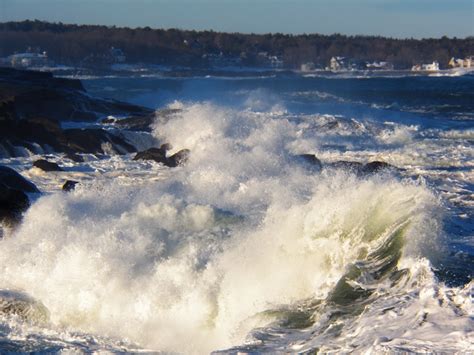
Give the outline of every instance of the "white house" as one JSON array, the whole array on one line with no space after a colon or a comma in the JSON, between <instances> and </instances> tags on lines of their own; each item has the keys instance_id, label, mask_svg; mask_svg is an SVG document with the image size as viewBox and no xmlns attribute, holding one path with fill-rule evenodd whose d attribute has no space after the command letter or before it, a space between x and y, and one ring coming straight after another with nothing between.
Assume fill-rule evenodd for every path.
<instances>
[{"instance_id":1,"label":"white house","mask_svg":"<svg viewBox=\"0 0 474 355\"><path fill-rule=\"evenodd\" d=\"M414 71L431 71L431 72L435 71L439 71L439 63L436 61L432 62L434 63L428 64L423 64L419 65L419 64L413 66L411 70Z\"/></svg>"},{"instance_id":2,"label":"white house","mask_svg":"<svg viewBox=\"0 0 474 355\"><path fill-rule=\"evenodd\" d=\"M24 67L22 68L37 66L48 65L48 57L46 52L40 53L28 52L24 53L14 54L8 57L10 62L11 66L16 67Z\"/></svg>"},{"instance_id":3,"label":"white house","mask_svg":"<svg viewBox=\"0 0 474 355\"><path fill-rule=\"evenodd\" d=\"M346 59L345 57L341 57L337 56L338 57L332 57L330 60L329 68L328 69L332 71L338 71L344 69L346 66L346 62L345 64Z\"/></svg>"},{"instance_id":4,"label":"white house","mask_svg":"<svg viewBox=\"0 0 474 355\"><path fill-rule=\"evenodd\" d=\"M448 64L450 68L473 68L474 66L474 58L472 57L466 57L465 59L457 58L456 58L452 57Z\"/></svg>"}]
</instances>

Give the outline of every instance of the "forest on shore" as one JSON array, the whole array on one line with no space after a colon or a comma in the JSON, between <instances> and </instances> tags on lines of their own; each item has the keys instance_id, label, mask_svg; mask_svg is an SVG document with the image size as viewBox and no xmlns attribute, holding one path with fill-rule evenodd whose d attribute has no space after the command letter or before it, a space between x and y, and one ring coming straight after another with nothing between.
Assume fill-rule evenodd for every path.
<instances>
[{"instance_id":1,"label":"forest on shore","mask_svg":"<svg viewBox=\"0 0 474 355\"><path fill-rule=\"evenodd\" d=\"M112 47L121 49L126 56L127 63L143 63L200 67L207 67L213 58L234 58L239 64L256 66L266 64L261 58L278 57L282 62L282 67L290 69L298 68L305 63L312 62L318 67L325 67L332 56L342 56L363 61L387 61L393 63L396 69L405 69L417 64L438 61L441 68L446 68L451 57L463 58L474 54L474 37L460 38L400 39L375 36L349 36L338 34L329 35L313 34L294 35L278 33L264 34L225 33L210 31L193 31L176 29L126 28L111 26L87 25L78 25L27 20L20 22L10 22L0 23L0 57L5 57L15 53L25 52L29 47L47 52L49 58L57 63L73 65L84 63L87 59L102 58L107 55Z\"/></svg>"}]
</instances>

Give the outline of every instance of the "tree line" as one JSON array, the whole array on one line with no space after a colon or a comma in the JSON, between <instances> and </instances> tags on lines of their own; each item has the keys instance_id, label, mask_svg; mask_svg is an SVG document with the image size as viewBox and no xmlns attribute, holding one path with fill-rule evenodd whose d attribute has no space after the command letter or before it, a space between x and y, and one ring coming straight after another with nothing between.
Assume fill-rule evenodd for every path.
<instances>
[{"instance_id":1,"label":"tree line","mask_svg":"<svg viewBox=\"0 0 474 355\"><path fill-rule=\"evenodd\" d=\"M10 22L0 23L0 58L18 52L23 52L30 47L38 48L48 53L49 58L58 63L75 65L82 63L84 59L93 55L99 56L109 52L111 47L120 48L126 55L128 63L146 63L175 65L204 66L209 65L209 59L212 55L239 58L243 65L258 65L262 53L281 58L286 68L297 68L304 63L311 62L324 67L333 56L342 56L365 61L388 61L394 64L397 69L409 68L414 64L438 61L443 69L451 57L464 57L474 55L474 37L458 38L400 39L375 36L349 36L338 34L329 35L313 34L294 35L278 33L268 34L255 34L225 33L210 31L194 31L174 29L126 28L112 26L78 25L27 20L20 22Z\"/></svg>"}]
</instances>

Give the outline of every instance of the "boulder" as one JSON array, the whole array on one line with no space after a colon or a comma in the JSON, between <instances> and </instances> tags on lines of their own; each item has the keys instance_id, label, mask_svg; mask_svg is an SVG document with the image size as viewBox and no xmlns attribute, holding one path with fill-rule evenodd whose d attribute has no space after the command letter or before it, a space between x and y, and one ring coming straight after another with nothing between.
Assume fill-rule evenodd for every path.
<instances>
[{"instance_id":1,"label":"boulder","mask_svg":"<svg viewBox=\"0 0 474 355\"><path fill-rule=\"evenodd\" d=\"M18 223L21 219L22 213L27 210L30 205L29 199L26 193L38 193L39 191L35 185L27 180L13 169L4 166L0 166L0 222L12 225Z\"/></svg>"},{"instance_id":2,"label":"boulder","mask_svg":"<svg viewBox=\"0 0 474 355\"><path fill-rule=\"evenodd\" d=\"M20 190L20 191L32 193L38 193L40 192L34 184L27 180L21 175L11 168L4 166L0 166L0 183L2 183L8 187L12 189Z\"/></svg>"},{"instance_id":3,"label":"boulder","mask_svg":"<svg viewBox=\"0 0 474 355\"><path fill-rule=\"evenodd\" d=\"M190 153L190 150L186 149L183 149L174 154L168 158L168 161L166 165L170 167L176 167L182 165L183 165L188 161Z\"/></svg>"},{"instance_id":4,"label":"boulder","mask_svg":"<svg viewBox=\"0 0 474 355\"><path fill-rule=\"evenodd\" d=\"M374 161L372 162L366 163L362 169L362 173L366 174L370 174L377 173L383 170L391 169L393 170L398 169L395 167L387 163L379 161Z\"/></svg>"},{"instance_id":5,"label":"boulder","mask_svg":"<svg viewBox=\"0 0 474 355\"><path fill-rule=\"evenodd\" d=\"M166 166L167 161L166 150L162 149L161 147L159 148L152 147L144 151L138 152L133 159L134 160L152 160L156 162L165 164Z\"/></svg>"},{"instance_id":6,"label":"boulder","mask_svg":"<svg viewBox=\"0 0 474 355\"><path fill-rule=\"evenodd\" d=\"M70 180L67 180L62 187L62 190L66 192L69 192L74 190L76 185L80 182L76 181Z\"/></svg>"},{"instance_id":7,"label":"boulder","mask_svg":"<svg viewBox=\"0 0 474 355\"><path fill-rule=\"evenodd\" d=\"M181 150L167 158L167 151L171 148L171 144L165 143L159 148L153 147L141 152L138 152L135 156L133 160L152 160L156 162L161 163L169 167L176 167L184 164L188 160L190 152L188 149Z\"/></svg>"},{"instance_id":8,"label":"boulder","mask_svg":"<svg viewBox=\"0 0 474 355\"><path fill-rule=\"evenodd\" d=\"M84 158L81 156L77 154L73 153L66 153L65 157L72 161L77 163L81 163L84 162Z\"/></svg>"},{"instance_id":9,"label":"boulder","mask_svg":"<svg viewBox=\"0 0 474 355\"><path fill-rule=\"evenodd\" d=\"M313 154L301 154L296 156L297 159L311 167L316 169L318 170L322 169L322 164L320 160Z\"/></svg>"},{"instance_id":10,"label":"boulder","mask_svg":"<svg viewBox=\"0 0 474 355\"><path fill-rule=\"evenodd\" d=\"M27 210L30 205L29 199L25 192L20 190L14 189L0 182L0 222L5 223L8 225L12 225L17 223L21 220L21 216L23 212Z\"/></svg>"},{"instance_id":11,"label":"boulder","mask_svg":"<svg viewBox=\"0 0 474 355\"><path fill-rule=\"evenodd\" d=\"M0 314L3 316L15 316L20 318L23 320L34 323L44 323L48 321L50 316L49 312L42 302L36 300L24 292L8 289L0 290Z\"/></svg>"},{"instance_id":12,"label":"boulder","mask_svg":"<svg viewBox=\"0 0 474 355\"><path fill-rule=\"evenodd\" d=\"M46 172L57 171L63 171L63 169L57 164L53 162L50 162L44 159L42 159L35 161L33 164L33 166L38 168Z\"/></svg>"},{"instance_id":13,"label":"boulder","mask_svg":"<svg viewBox=\"0 0 474 355\"><path fill-rule=\"evenodd\" d=\"M333 168L340 169L348 170L360 176L364 176L377 173L389 169L396 170L397 168L387 163L379 161L375 161L364 164L359 162L349 161L336 161L338 162L328 164L328 166Z\"/></svg>"}]
</instances>

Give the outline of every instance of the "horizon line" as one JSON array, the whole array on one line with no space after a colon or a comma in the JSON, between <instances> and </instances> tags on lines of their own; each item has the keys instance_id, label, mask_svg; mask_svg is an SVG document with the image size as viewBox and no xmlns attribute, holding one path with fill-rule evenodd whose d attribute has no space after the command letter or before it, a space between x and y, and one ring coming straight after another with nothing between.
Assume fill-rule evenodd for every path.
<instances>
[{"instance_id":1,"label":"horizon line","mask_svg":"<svg viewBox=\"0 0 474 355\"><path fill-rule=\"evenodd\" d=\"M457 36L450 37L446 35L439 37L424 37L420 38L412 37L401 37L370 34L351 34L336 32L328 34L317 32L310 33L306 32L298 33L270 32L237 32L223 31L211 29L190 29L175 27L162 27L140 26L111 25L92 23L73 23L58 21L60 22L35 19L26 19L22 20L0 21L0 24L32 22L49 23L47 24L74 26L91 26L135 30L148 28L152 30L175 30L185 32L211 32L224 34L243 35L255 35L259 36L272 35L280 35L296 37L301 36L324 36L329 37L333 36L356 37L376 37L395 40L414 40L418 41L429 40L439 40L445 38L452 40L465 40L474 39L474 35L470 35L463 37L455 37Z\"/></svg>"}]
</instances>

